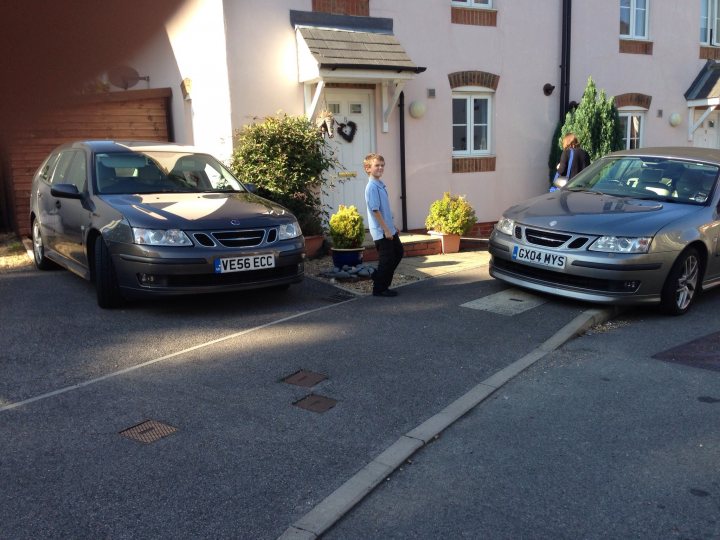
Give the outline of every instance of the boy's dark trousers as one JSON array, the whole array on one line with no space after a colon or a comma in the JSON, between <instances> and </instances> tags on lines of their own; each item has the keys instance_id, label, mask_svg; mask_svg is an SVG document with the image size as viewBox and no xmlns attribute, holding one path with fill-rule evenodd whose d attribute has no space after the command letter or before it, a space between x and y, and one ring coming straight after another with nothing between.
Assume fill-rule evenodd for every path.
<instances>
[{"instance_id":1,"label":"boy's dark trousers","mask_svg":"<svg viewBox=\"0 0 720 540\"><path fill-rule=\"evenodd\" d=\"M394 273L404 254L404 248L397 232L392 239L383 238L374 242L378 253L378 267L373 276L374 285L373 292L378 293L387 290L391 284Z\"/></svg>"}]
</instances>

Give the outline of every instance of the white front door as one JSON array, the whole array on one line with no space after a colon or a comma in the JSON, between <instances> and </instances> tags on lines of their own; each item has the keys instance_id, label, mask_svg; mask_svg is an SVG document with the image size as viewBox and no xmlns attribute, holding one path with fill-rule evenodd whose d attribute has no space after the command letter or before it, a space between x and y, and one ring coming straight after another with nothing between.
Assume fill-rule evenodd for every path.
<instances>
[{"instance_id":1,"label":"white front door","mask_svg":"<svg viewBox=\"0 0 720 540\"><path fill-rule=\"evenodd\" d=\"M322 200L329 208L330 215L336 212L340 204L347 206L354 205L367 222L364 192L368 178L363 165L364 157L374 149L373 102L372 90L327 89L325 96L327 107L335 117L334 136L329 140L343 168L338 171L332 171L334 187L328 189Z\"/></svg>"},{"instance_id":2,"label":"white front door","mask_svg":"<svg viewBox=\"0 0 720 540\"><path fill-rule=\"evenodd\" d=\"M718 120L718 112L712 112L694 132L693 135L693 146L705 148L720 148L720 142ZM697 121L704 111L700 110L695 112L695 121Z\"/></svg>"}]
</instances>

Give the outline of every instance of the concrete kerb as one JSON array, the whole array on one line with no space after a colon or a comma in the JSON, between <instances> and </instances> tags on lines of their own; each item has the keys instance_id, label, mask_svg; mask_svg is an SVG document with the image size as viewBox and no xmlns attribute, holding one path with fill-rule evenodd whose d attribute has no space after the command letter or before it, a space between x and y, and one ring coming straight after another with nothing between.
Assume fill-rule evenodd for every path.
<instances>
[{"instance_id":1,"label":"concrete kerb","mask_svg":"<svg viewBox=\"0 0 720 540\"><path fill-rule=\"evenodd\" d=\"M280 536L278 540L315 540L338 521L378 485L416 452L430 442L438 437L440 433L481 403L506 383L549 353L555 350L574 337L595 326L615 317L622 311L616 308L586 310L531 352L480 383L441 411L401 437L387 449L322 501L312 510L293 524Z\"/></svg>"}]
</instances>

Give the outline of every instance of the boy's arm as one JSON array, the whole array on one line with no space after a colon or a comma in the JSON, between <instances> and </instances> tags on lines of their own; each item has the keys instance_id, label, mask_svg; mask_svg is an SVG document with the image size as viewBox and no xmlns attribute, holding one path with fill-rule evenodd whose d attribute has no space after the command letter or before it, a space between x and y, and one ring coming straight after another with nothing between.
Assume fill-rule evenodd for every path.
<instances>
[{"instance_id":1,"label":"boy's arm","mask_svg":"<svg viewBox=\"0 0 720 540\"><path fill-rule=\"evenodd\" d=\"M393 235L391 230L385 222L380 211L378 210L372 210L372 212L378 222L383 230L384 234L384 237L388 239L392 239Z\"/></svg>"}]
</instances>

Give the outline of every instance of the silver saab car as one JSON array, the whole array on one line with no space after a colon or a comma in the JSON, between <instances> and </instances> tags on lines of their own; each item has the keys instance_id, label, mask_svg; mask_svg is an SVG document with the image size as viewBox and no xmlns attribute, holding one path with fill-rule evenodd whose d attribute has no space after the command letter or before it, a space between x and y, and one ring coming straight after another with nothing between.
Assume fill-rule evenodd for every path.
<instances>
[{"instance_id":1,"label":"silver saab car","mask_svg":"<svg viewBox=\"0 0 720 540\"><path fill-rule=\"evenodd\" d=\"M54 150L38 169L32 183L30 214L35 263L39 269L46 269L55 263L95 283L98 303L103 308L117 307L126 299L145 296L219 292L265 287L284 288L303 279L304 271L304 240L296 218L284 208L252 193L215 158L187 147L165 143L86 141L66 144Z\"/></svg>"},{"instance_id":2,"label":"silver saab car","mask_svg":"<svg viewBox=\"0 0 720 540\"><path fill-rule=\"evenodd\" d=\"M489 243L491 258L490 274L495 278L517 286L579 300L611 304L660 304L665 312L676 315L685 313L702 290L720 284L720 191L717 186L720 157L719 149L679 148L648 148L612 153L596 161L574 178L562 189L527 200L506 210L492 232Z\"/></svg>"}]
</instances>

